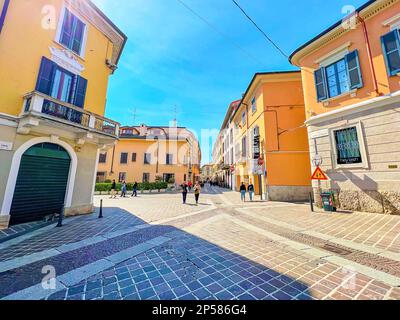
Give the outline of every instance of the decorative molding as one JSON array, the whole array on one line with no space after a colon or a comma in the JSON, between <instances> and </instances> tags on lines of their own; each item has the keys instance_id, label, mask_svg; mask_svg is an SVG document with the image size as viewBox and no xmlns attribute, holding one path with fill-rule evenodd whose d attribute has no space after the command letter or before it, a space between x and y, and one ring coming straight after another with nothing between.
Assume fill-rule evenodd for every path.
<instances>
[{"instance_id":1,"label":"decorative molding","mask_svg":"<svg viewBox=\"0 0 400 320\"><path fill-rule=\"evenodd\" d=\"M358 113L376 108L381 108L387 105L398 103L400 103L400 90L391 94L374 98L342 108L328 112L312 117L304 123L308 126L317 125L324 122L329 121Z\"/></svg>"},{"instance_id":2,"label":"decorative molding","mask_svg":"<svg viewBox=\"0 0 400 320\"><path fill-rule=\"evenodd\" d=\"M73 53L68 50L64 49L60 49L53 47L49 47L52 57L51 55L51 60L56 63L60 66L73 73L79 75L84 71L84 66L80 64L78 60Z\"/></svg>"},{"instance_id":3,"label":"decorative molding","mask_svg":"<svg viewBox=\"0 0 400 320\"><path fill-rule=\"evenodd\" d=\"M115 28L108 23L105 19L88 4L84 1L80 0L65 0L67 7L69 6L71 7L88 21L99 30L113 43L112 64L116 65L119 55L123 48L124 42L124 38L119 34Z\"/></svg>"},{"instance_id":4,"label":"decorative molding","mask_svg":"<svg viewBox=\"0 0 400 320\"><path fill-rule=\"evenodd\" d=\"M320 65L322 66L326 66L342 58L348 53L349 53L349 48L352 44L352 42L347 42L333 50L327 54L315 60L315 63Z\"/></svg>"}]
</instances>

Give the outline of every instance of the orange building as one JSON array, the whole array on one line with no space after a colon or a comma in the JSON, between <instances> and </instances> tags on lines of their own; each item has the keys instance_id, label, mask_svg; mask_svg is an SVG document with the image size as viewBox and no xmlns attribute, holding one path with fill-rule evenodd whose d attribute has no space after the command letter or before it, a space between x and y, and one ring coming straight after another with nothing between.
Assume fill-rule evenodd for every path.
<instances>
[{"instance_id":1,"label":"orange building","mask_svg":"<svg viewBox=\"0 0 400 320\"><path fill-rule=\"evenodd\" d=\"M301 66L307 115L307 121L313 165L321 163L331 180L321 185L322 189L333 190L337 195L338 205L345 209L396 214L400 213L400 77L400 0L381 0L367 2L344 20L335 24L295 51L290 58L292 65ZM316 182L314 186L317 199L319 198L319 187Z\"/></svg>"},{"instance_id":2,"label":"orange building","mask_svg":"<svg viewBox=\"0 0 400 320\"><path fill-rule=\"evenodd\" d=\"M154 182L158 179L170 183L181 184L185 181L194 183L200 174L200 164L201 156L198 142L192 132L185 128L181 127L148 127L143 125L139 127L122 127L120 130L120 140L113 149L106 153L100 153L99 166L97 176L97 182L102 182L115 179L118 182Z\"/></svg>"},{"instance_id":3,"label":"orange building","mask_svg":"<svg viewBox=\"0 0 400 320\"><path fill-rule=\"evenodd\" d=\"M227 137L226 141L230 141L233 146L233 152L232 163L228 163L231 167L236 180L234 184L237 192L242 182L248 184L252 182L255 186L255 193L263 196L272 201L297 201L307 199L311 189L309 151L306 127L304 127L305 111L301 77L300 71L294 72L275 72L257 73L252 80L238 107L229 121L234 129L226 132Z\"/></svg>"}]
</instances>

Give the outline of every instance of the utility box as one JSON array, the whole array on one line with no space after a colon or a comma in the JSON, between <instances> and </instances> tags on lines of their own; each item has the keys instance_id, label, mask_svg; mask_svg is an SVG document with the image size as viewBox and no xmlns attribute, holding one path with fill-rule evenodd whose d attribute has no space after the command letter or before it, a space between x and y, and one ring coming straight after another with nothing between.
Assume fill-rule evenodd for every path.
<instances>
[{"instance_id":1,"label":"utility box","mask_svg":"<svg viewBox=\"0 0 400 320\"><path fill-rule=\"evenodd\" d=\"M324 210L327 212L336 212L335 199L334 194L331 192L323 192L325 193L321 193L322 202Z\"/></svg>"}]
</instances>

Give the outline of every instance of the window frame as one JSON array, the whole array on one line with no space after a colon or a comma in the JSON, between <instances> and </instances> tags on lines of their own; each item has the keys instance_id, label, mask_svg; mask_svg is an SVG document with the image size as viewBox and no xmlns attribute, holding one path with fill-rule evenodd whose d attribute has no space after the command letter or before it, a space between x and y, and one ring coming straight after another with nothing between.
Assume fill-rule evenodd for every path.
<instances>
[{"instance_id":1,"label":"window frame","mask_svg":"<svg viewBox=\"0 0 400 320\"><path fill-rule=\"evenodd\" d=\"M352 122L343 126L338 126L330 129L330 136L332 161L333 169L337 170L346 169L357 169L355 168L364 169L369 169L369 160L367 156L365 141L363 133L363 129L362 122L358 121L359 122ZM338 158L338 153L337 149L335 132L338 131L352 128L354 127L356 128L362 161L361 163L353 164L338 164L337 160Z\"/></svg>"},{"instance_id":2,"label":"window frame","mask_svg":"<svg viewBox=\"0 0 400 320\"><path fill-rule=\"evenodd\" d=\"M251 101L252 108L252 112L254 115L257 111L257 101L256 97L253 97Z\"/></svg>"},{"instance_id":3,"label":"window frame","mask_svg":"<svg viewBox=\"0 0 400 320\"><path fill-rule=\"evenodd\" d=\"M173 165L174 159L174 155L171 153L167 153L166 156L166 165Z\"/></svg>"},{"instance_id":4,"label":"window frame","mask_svg":"<svg viewBox=\"0 0 400 320\"><path fill-rule=\"evenodd\" d=\"M151 165L152 155L151 153L144 153L144 157L143 164L146 165ZM149 162L145 161L147 160L147 157L145 156L149 155L150 157Z\"/></svg>"},{"instance_id":5,"label":"window frame","mask_svg":"<svg viewBox=\"0 0 400 320\"><path fill-rule=\"evenodd\" d=\"M349 77L349 72L346 59L346 56L343 57L334 62L324 67L325 77L326 81L327 93L328 99L334 99L342 95L347 94L351 92L351 85ZM342 92L340 84L341 84L339 77L338 65L342 60L345 66L345 71L347 79L347 84L349 89L348 91L344 91ZM331 93L329 83L328 68L331 68L329 67L334 67L335 73L336 86L338 90L338 94L334 96L331 95Z\"/></svg>"},{"instance_id":6,"label":"window frame","mask_svg":"<svg viewBox=\"0 0 400 320\"><path fill-rule=\"evenodd\" d=\"M129 160L128 161L129 157L129 153L127 152L121 152L120 155L120 164L123 165L127 165ZM125 155L126 155L126 162L122 162L122 156Z\"/></svg>"},{"instance_id":7,"label":"window frame","mask_svg":"<svg viewBox=\"0 0 400 320\"><path fill-rule=\"evenodd\" d=\"M107 156L108 156L107 152L103 152L105 153L100 153L99 156L99 164L106 164L107 162ZM101 156L104 156L104 161L100 161L102 160Z\"/></svg>"},{"instance_id":8,"label":"window frame","mask_svg":"<svg viewBox=\"0 0 400 320\"><path fill-rule=\"evenodd\" d=\"M59 19L56 33L54 41L65 49L84 60L85 58L88 34L88 26L89 26L88 22L84 19L71 8L64 5L63 5L61 10ZM84 27L80 52L78 53L74 51L65 45L61 43L61 38L64 22L66 15L67 10L68 11L76 18L81 22L83 23Z\"/></svg>"},{"instance_id":9,"label":"window frame","mask_svg":"<svg viewBox=\"0 0 400 320\"><path fill-rule=\"evenodd\" d=\"M136 163L137 161L137 153L132 153L131 160L131 162Z\"/></svg>"},{"instance_id":10,"label":"window frame","mask_svg":"<svg viewBox=\"0 0 400 320\"><path fill-rule=\"evenodd\" d=\"M145 183L150 183L151 178L151 174L146 172L144 172L142 176L142 182ZM145 176L149 177L147 178L149 179L145 179Z\"/></svg>"}]
</instances>

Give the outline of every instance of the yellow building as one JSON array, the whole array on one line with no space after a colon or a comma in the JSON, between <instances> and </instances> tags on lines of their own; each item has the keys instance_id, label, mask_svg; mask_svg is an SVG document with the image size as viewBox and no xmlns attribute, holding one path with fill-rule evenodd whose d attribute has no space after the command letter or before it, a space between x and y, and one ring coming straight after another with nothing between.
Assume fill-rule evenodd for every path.
<instances>
[{"instance_id":1,"label":"yellow building","mask_svg":"<svg viewBox=\"0 0 400 320\"><path fill-rule=\"evenodd\" d=\"M192 132L185 128L181 127L150 127L143 125L139 127L122 127L120 130L120 140L110 152L101 152L100 157L97 178L97 182L103 182L107 180L115 180L118 182L155 182L157 178L166 182L179 185L186 181L194 183L199 178L200 172L200 164L201 156L198 142Z\"/></svg>"},{"instance_id":2,"label":"yellow building","mask_svg":"<svg viewBox=\"0 0 400 320\"><path fill-rule=\"evenodd\" d=\"M96 176L97 159L100 150L114 144L118 137L119 124L103 117L109 76L115 71L127 37L89 0L20 0L16 1L0 0L0 77L1 81L0 96L0 190L0 227L40 219L44 216L60 213L65 206L65 215L88 213L93 211L93 186Z\"/></svg>"},{"instance_id":3,"label":"yellow building","mask_svg":"<svg viewBox=\"0 0 400 320\"><path fill-rule=\"evenodd\" d=\"M232 141L234 155L233 159L235 182L235 190L239 190L241 183L253 183L255 187L255 193L273 201L298 201L307 199L311 190L309 151L306 129L304 125L305 117L305 111L301 77L301 72L272 72L258 73L254 76L245 93L242 100L231 118L234 130L229 134L228 139Z\"/></svg>"},{"instance_id":4,"label":"yellow building","mask_svg":"<svg viewBox=\"0 0 400 320\"><path fill-rule=\"evenodd\" d=\"M313 166L319 164L329 177L329 181L320 185L315 181L314 186L316 198L320 202L320 189L332 191L336 194L337 205L343 209L394 214L400 214L400 73L400 0L381 0L379 1L368 1L345 19L336 23L297 49L290 57L292 64L301 67L307 116L306 124L308 128Z\"/></svg>"}]
</instances>

